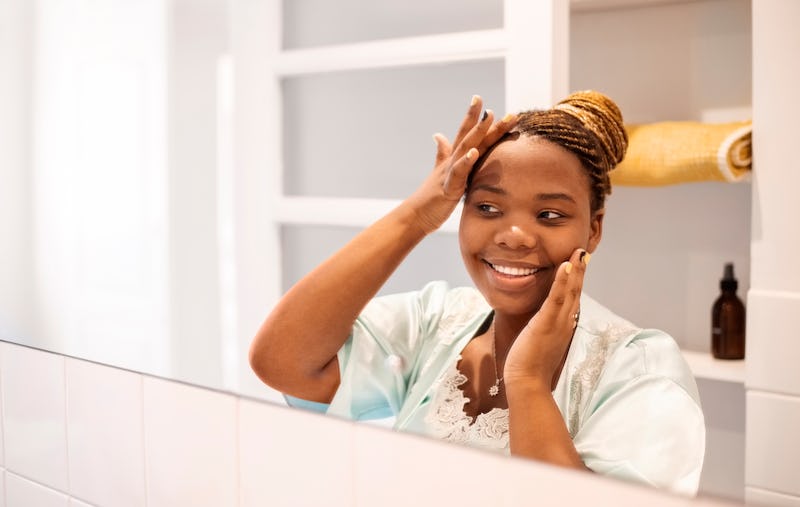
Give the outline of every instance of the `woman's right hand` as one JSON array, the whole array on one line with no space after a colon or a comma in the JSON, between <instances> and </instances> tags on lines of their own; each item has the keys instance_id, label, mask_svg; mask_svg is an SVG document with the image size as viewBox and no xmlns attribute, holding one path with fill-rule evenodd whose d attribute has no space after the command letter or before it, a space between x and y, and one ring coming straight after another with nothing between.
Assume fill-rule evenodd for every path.
<instances>
[{"instance_id":1,"label":"woman's right hand","mask_svg":"<svg viewBox=\"0 0 800 507\"><path fill-rule=\"evenodd\" d=\"M452 145L445 136L439 133L433 135L437 148L435 167L429 176L411 197L406 201L413 209L420 226L425 234L429 234L436 230L449 218L465 191L468 177L477 159L482 155L505 134L516 125L517 117L510 114L495 123L492 110L483 111L483 102L480 96L474 95Z\"/></svg>"}]
</instances>

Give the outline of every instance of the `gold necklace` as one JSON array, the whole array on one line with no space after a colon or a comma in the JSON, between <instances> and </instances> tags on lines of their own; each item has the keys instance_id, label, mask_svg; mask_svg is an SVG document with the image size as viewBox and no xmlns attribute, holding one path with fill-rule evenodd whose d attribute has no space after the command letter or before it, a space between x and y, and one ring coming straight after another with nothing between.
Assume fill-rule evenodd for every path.
<instances>
[{"instance_id":1,"label":"gold necklace","mask_svg":"<svg viewBox=\"0 0 800 507\"><path fill-rule=\"evenodd\" d=\"M495 346L495 329L494 322L492 322L491 330L492 346L492 356L494 371L495 379L495 383L490 387L488 392L490 396L494 397L499 393L500 385L503 379L498 376L497 367L496 353Z\"/></svg>"}]
</instances>

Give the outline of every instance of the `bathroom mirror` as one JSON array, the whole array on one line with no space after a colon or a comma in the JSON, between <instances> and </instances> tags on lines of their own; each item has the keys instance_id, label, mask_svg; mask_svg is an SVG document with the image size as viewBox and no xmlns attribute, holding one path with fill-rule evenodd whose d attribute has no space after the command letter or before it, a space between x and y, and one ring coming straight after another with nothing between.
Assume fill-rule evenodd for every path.
<instances>
[{"instance_id":1,"label":"bathroom mirror","mask_svg":"<svg viewBox=\"0 0 800 507\"><path fill-rule=\"evenodd\" d=\"M415 188L431 167L434 148L429 135L440 130L450 137L472 93L480 93L498 115L505 113L507 83L503 55L458 58L448 63L361 66L350 62L353 44L376 40L401 48L392 38L467 32L493 33L503 28L503 1L462 1L456 16L447 0L397 3L298 1L230 2L226 0L67 2L14 0L4 73L2 130L6 144L0 152L0 226L3 242L0 264L0 339L150 374L278 402L283 398L254 379L246 360L250 338L280 293L370 222ZM604 238L587 279L587 292L631 321L666 330L686 349L708 351L708 315L723 262L734 261L743 294L749 278L749 185L699 184L659 189L617 188L609 199ZM721 120L750 106L749 74L750 33L748 0L691 2L622 9L592 9L587 1L575 2L570 24L570 89L597 88L616 98L631 123L674 119ZM469 284L452 227L427 238L387 284L382 293L417 289L430 279L445 279L456 285ZM314 73L307 62L327 56L348 68ZM743 456L743 420L725 434ZM727 471L744 477L741 459ZM357 7L362 17L342 16Z\"/></svg>"}]
</instances>

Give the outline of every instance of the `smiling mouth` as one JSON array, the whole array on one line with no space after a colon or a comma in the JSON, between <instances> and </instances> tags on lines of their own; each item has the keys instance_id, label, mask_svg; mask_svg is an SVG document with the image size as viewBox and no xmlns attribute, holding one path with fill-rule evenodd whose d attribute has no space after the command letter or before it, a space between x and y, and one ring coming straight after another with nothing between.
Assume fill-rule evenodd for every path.
<instances>
[{"instance_id":1,"label":"smiling mouth","mask_svg":"<svg viewBox=\"0 0 800 507\"><path fill-rule=\"evenodd\" d=\"M493 270L504 275L510 276L521 277L528 276L534 274L542 268L527 268L513 267L497 265L487 262L486 262Z\"/></svg>"}]
</instances>

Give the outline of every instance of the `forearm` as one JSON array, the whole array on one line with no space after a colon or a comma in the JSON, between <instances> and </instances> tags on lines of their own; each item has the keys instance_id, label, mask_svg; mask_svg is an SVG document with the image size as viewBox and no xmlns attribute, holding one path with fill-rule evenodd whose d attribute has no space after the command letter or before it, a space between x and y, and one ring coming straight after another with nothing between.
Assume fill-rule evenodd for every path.
<instances>
[{"instance_id":1,"label":"forearm","mask_svg":"<svg viewBox=\"0 0 800 507\"><path fill-rule=\"evenodd\" d=\"M440 133L433 137L437 145L436 164L432 172L415 193L389 214L365 230L330 258L295 285L278 303L257 333L250 350L250 361L254 371L266 383L286 393L314 401L329 401L337 389L339 381L337 353L349 335L355 319L411 250L429 233L437 229L450 215L466 189L466 183L472 167L479 154L492 145L516 124L516 117L509 116L496 124L492 124L493 115L488 111L481 119L482 102L479 96L474 96L452 145Z\"/></svg>"},{"instance_id":2,"label":"forearm","mask_svg":"<svg viewBox=\"0 0 800 507\"><path fill-rule=\"evenodd\" d=\"M579 469L586 469L574 445L563 418L549 388L549 383L516 382L506 383L509 411L509 429L511 454L535 459L557 465Z\"/></svg>"},{"instance_id":3,"label":"forearm","mask_svg":"<svg viewBox=\"0 0 800 507\"><path fill-rule=\"evenodd\" d=\"M354 321L363 309L411 250L424 238L425 234L416 222L416 215L407 203L403 203L383 218L363 231L341 249L302 279L285 294L262 325L251 346L250 357L253 368L262 380L283 392L318 401L328 401L338 385L337 353L349 335Z\"/></svg>"}]
</instances>

